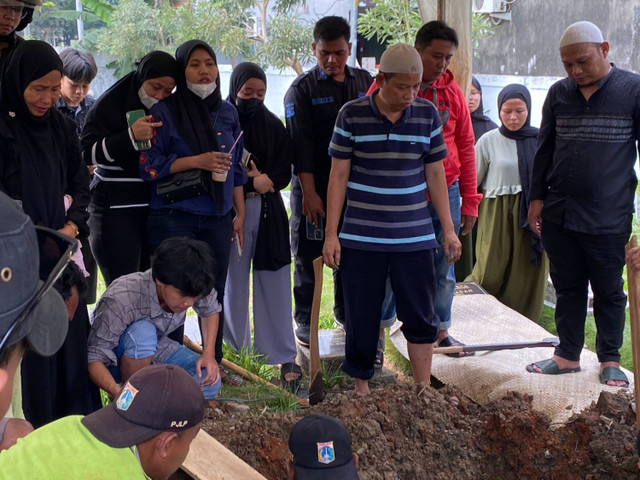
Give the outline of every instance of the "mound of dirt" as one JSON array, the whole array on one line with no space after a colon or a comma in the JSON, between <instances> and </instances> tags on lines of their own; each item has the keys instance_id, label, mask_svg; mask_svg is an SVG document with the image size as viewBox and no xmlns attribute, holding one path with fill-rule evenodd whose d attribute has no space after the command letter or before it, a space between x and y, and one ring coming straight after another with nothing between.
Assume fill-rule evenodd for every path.
<instances>
[{"instance_id":1,"label":"mound of dirt","mask_svg":"<svg viewBox=\"0 0 640 480\"><path fill-rule=\"evenodd\" d=\"M337 390L330 392L322 403L303 411L255 416L209 412L203 428L242 459L269 479L285 479L285 464L289 457L288 434L294 424L304 416L316 413L328 414L339 418L351 433L353 448L360 458L360 478L364 480L453 479L583 480L638 479L635 415L631 410L628 394L612 394L604 392L597 403L559 428L553 428L546 417L531 409L531 398L513 392L499 401L482 406L475 404L451 387L435 390L429 387L417 395L413 385L394 385L375 390L367 397L357 398Z\"/></svg>"}]
</instances>

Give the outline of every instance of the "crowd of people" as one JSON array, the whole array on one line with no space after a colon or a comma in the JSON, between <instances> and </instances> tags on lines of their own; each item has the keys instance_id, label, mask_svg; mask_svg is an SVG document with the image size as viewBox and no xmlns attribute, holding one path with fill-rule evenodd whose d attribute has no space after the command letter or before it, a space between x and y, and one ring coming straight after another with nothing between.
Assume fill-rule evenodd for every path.
<instances>
[{"instance_id":1,"label":"crowd of people","mask_svg":"<svg viewBox=\"0 0 640 480\"><path fill-rule=\"evenodd\" d=\"M369 393L368 381L384 361L384 329L397 318L401 322L416 384L429 385L433 347L462 345L449 333L455 278L475 281L506 305L535 322L539 319L549 270L557 293L556 320L560 342L553 357L527 366L532 374L565 374L579 371L589 282L593 288L602 384L623 387L629 384L619 365L626 298L622 289L623 250L631 230L637 144L640 133L640 76L619 69L608 61L609 46L596 25L582 21L568 27L560 39L560 56L568 76L549 89L539 130L531 125L531 96L525 85L507 85L498 96L499 127L484 115L481 86L474 77L469 102L448 67L459 43L456 31L439 20L426 23L416 34L415 45L395 44L383 52L377 76L346 64L351 52L349 23L341 17L324 17L315 24L312 50L318 64L294 80L284 98L285 124L266 108L267 76L259 65L243 61L232 71L228 96L223 100L216 52L207 42L191 39L178 47L174 56L160 51L149 52L133 70L96 99L87 94L98 69L91 55L74 49L56 50L45 42L22 39L15 33L28 24L37 1L0 3L0 260L0 414L6 412L19 363L23 419L0 422L0 467L19 476L35 475L34 467L83 476L98 457L111 456L125 477L165 478L181 464L202 420L205 402L216 398L222 382L235 380L221 368L223 339L236 349L253 346L267 363L280 366L282 386L296 393L303 372L296 363L296 342L308 346L314 283L313 260L321 255L334 274L334 317L346 332L344 371L354 378L356 395ZM348 434L326 418L310 419L292 431L290 478L305 478L307 432L325 428L348 445ZM204 343L200 354L181 345L187 309L195 310ZM357 460L346 447L340 451L345 478L357 478ZM290 219L280 193L291 182ZM98 268L108 288L95 299ZM100 410L100 388L114 401ZM73 448L85 451L82 462L71 462ZM627 257L640 266L640 250L632 250ZM26 462L36 451L50 462ZM249 309L250 287L253 291L253 323ZM98 301L90 317L86 304ZM58 449L63 436L68 454Z\"/></svg>"}]
</instances>

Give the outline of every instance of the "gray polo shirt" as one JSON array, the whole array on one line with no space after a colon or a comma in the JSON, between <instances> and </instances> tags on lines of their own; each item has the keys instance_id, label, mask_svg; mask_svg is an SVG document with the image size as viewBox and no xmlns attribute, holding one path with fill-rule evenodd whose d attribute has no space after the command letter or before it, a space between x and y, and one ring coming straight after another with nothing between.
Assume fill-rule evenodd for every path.
<instances>
[{"instance_id":1,"label":"gray polo shirt","mask_svg":"<svg viewBox=\"0 0 640 480\"><path fill-rule=\"evenodd\" d=\"M134 273L116 279L105 292L98 302L92 316L92 324L88 340L88 363L98 361L108 366L114 366L119 363L113 350L118 344L121 336L129 325L140 319L148 320L156 326L158 341L158 347L152 363L163 363L180 345L166 336L185 322L186 312L174 313L164 311L159 304L155 283L150 269L144 272ZM222 311L217 299L217 292L213 289L209 294L195 303L193 309L201 317L206 317Z\"/></svg>"}]
</instances>

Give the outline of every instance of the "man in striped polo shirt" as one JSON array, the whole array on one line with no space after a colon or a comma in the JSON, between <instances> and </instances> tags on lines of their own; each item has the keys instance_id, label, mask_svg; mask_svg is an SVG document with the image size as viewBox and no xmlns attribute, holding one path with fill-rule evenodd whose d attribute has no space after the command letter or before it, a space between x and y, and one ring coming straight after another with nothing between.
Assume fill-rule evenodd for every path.
<instances>
[{"instance_id":1,"label":"man in striped polo shirt","mask_svg":"<svg viewBox=\"0 0 640 480\"><path fill-rule=\"evenodd\" d=\"M433 309L435 293L434 253L437 243L427 205L427 188L443 229L443 245L451 264L460 257L461 249L450 215L447 189L442 161L447 154L437 110L431 102L416 98L422 75L422 62L416 49L404 44L397 44L384 51L376 81L380 88L370 96L347 103L340 111L329 148L332 164L328 190L327 217L323 255L326 265L342 271L346 319L346 358L342 369L355 379L355 392L361 395L369 392L368 379L372 377L378 337L379 319L388 273L395 293L398 313L403 320L402 330L406 339L415 382L429 385L433 345L438 336L439 320ZM347 203L341 232L336 231L346 195Z\"/></svg>"}]
</instances>

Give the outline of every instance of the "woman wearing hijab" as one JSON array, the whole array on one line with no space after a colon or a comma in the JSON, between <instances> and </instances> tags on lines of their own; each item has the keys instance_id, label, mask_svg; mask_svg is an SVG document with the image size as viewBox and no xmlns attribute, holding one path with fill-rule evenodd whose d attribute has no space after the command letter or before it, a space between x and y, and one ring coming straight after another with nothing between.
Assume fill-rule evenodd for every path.
<instances>
[{"instance_id":1,"label":"woman wearing hijab","mask_svg":"<svg viewBox=\"0 0 640 480\"><path fill-rule=\"evenodd\" d=\"M152 252L165 238L180 236L203 240L211 246L217 264L215 287L219 303L223 305L223 299L232 238L236 239L241 249L243 244L245 211L243 186L248 176L241 165L243 146L240 136L241 130L236 109L221 97L219 76L215 53L207 43L192 39L176 49L178 67L176 91L170 97L154 106L150 112L156 122L162 122L162 126L153 137L151 149L141 153L139 163L140 172L143 179L151 182L151 192L149 222L149 241ZM222 359L223 315L221 311L215 345L215 362L219 364ZM204 344L203 362L208 372L217 372L217 365L213 365L213 346ZM195 174L193 188L187 191L180 187L185 184L183 175ZM182 342L182 327L171 337ZM235 142L233 153L229 153Z\"/></svg>"},{"instance_id":2,"label":"woman wearing hijab","mask_svg":"<svg viewBox=\"0 0 640 480\"><path fill-rule=\"evenodd\" d=\"M251 332L249 316L249 274L253 264L253 305L255 349L266 357L267 364L281 364L281 379L283 386L295 391L302 373L295 361L297 352L291 319L291 257L289 239L288 217L280 193L289 183L291 174L292 146L283 124L264 104L267 80L263 69L254 63L246 62L236 66L231 75L228 101L236 106L243 132L245 164L250 174L244 189L246 209L244 249L232 249L225 295L225 338L236 350L251 346Z\"/></svg>"},{"instance_id":3,"label":"woman wearing hijab","mask_svg":"<svg viewBox=\"0 0 640 480\"><path fill-rule=\"evenodd\" d=\"M538 321L543 303L548 274L548 259L542 249L540 237L529 229L527 218L531 170L536 147L538 129L530 125L531 98L528 89L522 85L512 84L505 87L498 96L498 106L502 126L483 135L476 145L478 184L483 190L484 197L480 205L476 251L477 261L472 273L468 279L476 282L506 305L534 321Z\"/></svg>"},{"instance_id":4,"label":"woman wearing hijab","mask_svg":"<svg viewBox=\"0 0 640 480\"><path fill-rule=\"evenodd\" d=\"M16 47L4 65L4 80L0 86L0 189L17 201L36 224L54 229L73 238L88 233L86 209L89 201L89 175L81 157L75 125L53 107L60 93L62 62L54 49L43 41L25 41ZM22 382L23 408L25 416L36 428L63 416L74 414L87 414L100 406L98 392L89 380L87 370L87 335L89 324L86 305L83 301L77 308L62 348L53 357L42 357L33 353L25 356L22 365ZM73 201L65 213L65 196L69 196Z\"/></svg>"},{"instance_id":5,"label":"woman wearing hijab","mask_svg":"<svg viewBox=\"0 0 640 480\"><path fill-rule=\"evenodd\" d=\"M140 178L138 156L135 141L145 142L151 139L156 128L161 128L161 122L155 121L148 111L154 104L170 95L175 86L177 63L169 53L154 51L143 57L135 71L128 74L107 90L97 101L88 114L81 139L82 152L86 164L96 166L91 185L91 196L89 224L91 228L91 246L107 286L114 280L123 275L148 269L150 254L148 247L148 208L150 192L149 185ZM127 120L127 112L141 110L145 113L129 127Z\"/></svg>"},{"instance_id":6,"label":"woman wearing hijab","mask_svg":"<svg viewBox=\"0 0 640 480\"><path fill-rule=\"evenodd\" d=\"M470 91L468 105L471 115L475 139L476 143L483 134L498 127L484 112L482 96L482 88L477 78L473 76Z\"/></svg>"},{"instance_id":7,"label":"woman wearing hijab","mask_svg":"<svg viewBox=\"0 0 640 480\"><path fill-rule=\"evenodd\" d=\"M482 89L480 84L476 77L472 77L472 84L470 90L468 105L471 115L472 123L474 132L475 142L485 133L498 127L484 112L482 97ZM457 281L463 281L471 273L476 260L475 253L477 234L477 222L471 232L464 236L460 235L460 240L462 244L462 253L461 257L454 265L455 274Z\"/></svg>"}]
</instances>

